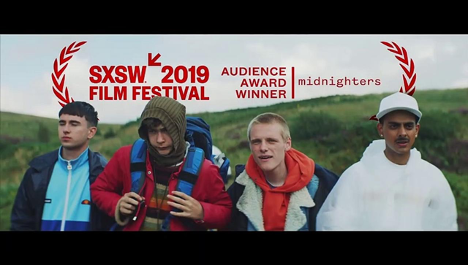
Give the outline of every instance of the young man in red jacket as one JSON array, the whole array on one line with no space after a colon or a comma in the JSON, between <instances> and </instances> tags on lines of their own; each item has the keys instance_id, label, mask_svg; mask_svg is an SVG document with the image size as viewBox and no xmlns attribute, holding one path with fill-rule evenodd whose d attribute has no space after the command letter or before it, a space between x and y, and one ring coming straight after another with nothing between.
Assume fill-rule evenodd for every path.
<instances>
[{"instance_id":1,"label":"young man in red jacket","mask_svg":"<svg viewBox=\"0 0 468 265\"><path fill-rule=\"evenodd\" d=\"M92 199L98 207L109 215L114 216L117 223L123 231L160 231L197 230L220 229L227 225L230 218L232 204L216 165L205 159L195 184L191 196L175 190L190 143L185 141L186 121L186 107L173 99L165 97L153 97L148 103L142 113L139 135L147 143L146 168L145 179L139 194L130 191L131 187L130 158L132 145L121 147L113 156L103 171L91 187L91 193Z\"/></svg>"}]
</instances>

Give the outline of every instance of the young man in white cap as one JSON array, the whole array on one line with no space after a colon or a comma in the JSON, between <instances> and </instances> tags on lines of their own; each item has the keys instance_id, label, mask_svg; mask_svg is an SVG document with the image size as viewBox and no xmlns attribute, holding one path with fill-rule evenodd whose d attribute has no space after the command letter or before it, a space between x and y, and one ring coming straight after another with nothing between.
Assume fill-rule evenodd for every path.
<instances>
[{"instance_id":1,"label":"young man in white cap","mask_svg":"<svg viewBox=\"0 0 468 265\"><path fill-rule=\"evenodd\" d=\"M360 161L352 165L344 172L324 203L317 217L317 230L339 230L410 231L458 230L456 204L452 191L443 173L433 165L422 159L419 151L412 147L418 135L422 114L419 110L417 101L413 97L401 92L397 92L382 99L377 117L379 121L377 129L383 140L375 140L366 148Z\"/></svg>"}]
</instances>

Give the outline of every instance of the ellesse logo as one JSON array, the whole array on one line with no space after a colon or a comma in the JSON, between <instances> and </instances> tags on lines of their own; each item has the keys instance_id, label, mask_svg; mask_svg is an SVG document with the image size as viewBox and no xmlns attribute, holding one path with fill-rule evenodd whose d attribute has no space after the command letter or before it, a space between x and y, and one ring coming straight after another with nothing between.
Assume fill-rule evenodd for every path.
<instances>
[{"instance_id":1,"label":"ellesse logo","mask_svg":"<svg viewBox=\"0 0 468 265\"><path fill-rule=\"evenodd\" d=\"M90 201L86 199L82 201L81 204L89 205L90 203Z\"/></svg>"}]
</instances>

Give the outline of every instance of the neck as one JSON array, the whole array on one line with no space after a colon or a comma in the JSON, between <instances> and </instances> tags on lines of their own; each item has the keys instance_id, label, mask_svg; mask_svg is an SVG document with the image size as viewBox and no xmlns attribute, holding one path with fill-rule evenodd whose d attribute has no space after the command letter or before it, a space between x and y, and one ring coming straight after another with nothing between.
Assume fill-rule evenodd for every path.
<instances>
[{"instance_id":1,"label":"neck","mask_svg":"<svg viewBox=\"0 0 468 265\"><path fill-rule=\"evenodd\" d=\"M401 165L405 165L408 163L410 155L410 153L398 154L394 152L389 152L386 150L384 150L384 153L387 158L387 159L396 164Z\"/></svg>"},{"instance_id":2,"label":"neck","mask_svg":"<svg viewBox=\"0 0 468 265\"><path fill-rule=\"evenodd\" d=\"M288 172L285 163L282 163L277 167L272 170L273 171L264 172L265 177L270 184L274 186L282 186L285 182Z\"/></svg>"},{"instance_id":3,"label":"neck","mask_svg":"<svg viewBox=\"0 0 468 265\"><path fill-rule=\"evenodd\" d=\"M84 146L84 147L77 149L68 149L63 147L62 150L62 154L61 154L63 159L66 160L72 160L78 158L83 152L87 147L88 146Z\"/></svg>"}]
</instances>

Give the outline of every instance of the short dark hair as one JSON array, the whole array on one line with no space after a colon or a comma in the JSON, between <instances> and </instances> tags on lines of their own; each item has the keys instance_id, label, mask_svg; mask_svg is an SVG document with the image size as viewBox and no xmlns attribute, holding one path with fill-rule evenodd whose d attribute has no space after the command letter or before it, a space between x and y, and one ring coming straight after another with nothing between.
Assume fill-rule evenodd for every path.
<instances>
[{"instance_id":1,"label":"short dark hair","mask_svg":"<svg viewBox=\"0 0 468 265\"><path fill-rule=\"evenodd\" d=\"M147 118L143 120L142 125L143 127L144 125L146 130L150 129L154 129L160 125L161 123L162 125L162 121L156 118Z\"/></svg>"},{"instance_id":2,"label":"short dark hair","mask_svg":"<svg viewBox=\"0 0 468 265\"><path fill-rule=\"evenodd\" d=\"M88 123L88 127L93 126L93 127L97 127L98 123L97 111L95 111L94 107L88 103L81 101L75 101L65 105L59 112L58 116L60 117L63 114L65 114L83 117L83 115Z\"/></svg>"}]
</instances>

